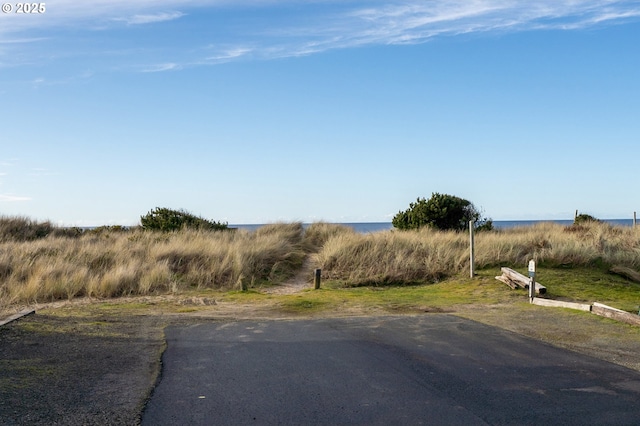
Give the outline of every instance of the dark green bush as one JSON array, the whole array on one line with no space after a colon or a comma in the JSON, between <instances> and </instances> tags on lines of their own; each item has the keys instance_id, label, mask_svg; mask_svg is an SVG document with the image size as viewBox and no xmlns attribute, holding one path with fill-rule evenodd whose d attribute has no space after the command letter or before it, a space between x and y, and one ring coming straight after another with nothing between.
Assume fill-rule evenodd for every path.
<instances>
[{"instance_id":1,"label":"dark green bush","mask_svg":"<svg viewBox=\"0 0 640 426\"><path fill-rule=\"evenodd\" d=\"M430 199L420 198L414 203L410 203L409 209L405 211L401 211L393 218L392 223L395 228L403 230L410 229L418 229L422 227L431 227L442 230L464 230L468 228L468 224L471 220L475 221L476 230L491 230L493 227L491 219L481 218L481 214L470 201L454 196L445 194L433 193Z\"/></svg>"},{"instance_id":2,"label":"dark green bush","mask_svg":"<svg viewBox=\"0 0 640 426\"><path fill-rule=\"evenodd\" d=\"M577 224L592 223L598 223L602 221L588 214L580 214L576 216L574 220L574 224L579 225Z\"/></svg>"},{"instance_id":3,"label":"dark green bush","mask_svg":"<svg viewBox=\"0 0 640 426\"><path fill-rule=\"evenodd\" d=\"M184 228L202 230L224 230L229 229L227 223L211 221L192 214L184 210L176 210L165 208L161 208L157 207L145 215L141 217L141 225L144 230L154 230L167 232L180 230Z\"/></svg>"},{"instance_id":4,"label":"dark green bush","mask_svg":"<svg viewBox=\"0 0 640 426\"><path fill-rule=\"evenodd\" d=\"M98 226L86 232L98 235L116 233L122 233L131 232L132 228L126 226L118 225L104 225L102 226Z\"/></svg>"}]
</instances>

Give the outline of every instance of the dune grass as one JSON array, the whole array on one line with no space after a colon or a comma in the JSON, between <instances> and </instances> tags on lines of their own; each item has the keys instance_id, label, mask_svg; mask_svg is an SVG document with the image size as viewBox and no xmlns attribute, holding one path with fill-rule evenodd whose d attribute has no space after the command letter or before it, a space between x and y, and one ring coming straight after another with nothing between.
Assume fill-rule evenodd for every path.
<instances>
[{"instance_id":1,"label":"dune grass","mask_svg":"<svg viewBox=\"0 0 640 426\"><path fill-rule=\"evenodd\" d=\"M239 288L267 280L278 280L288 277L301 265L305 255L302 245L303 229L300 223L268 225L253 233L242 231L230 232L184 231L169 233L161 233L144 231L87 233L74 238L49 235L34 241L7 241L0 243L0 298L5 304L20 303L35 303L86 296L103 298L130 295L173 293L192 288L207 288L228 289Z\"/></svg>"},{"instance_id":2,"label":"dune grass","mask_svg":"<svg viewBox=\"0 0 640 426\"><path fill-rule=\"evenodd\" d=\"M323 273L323 278L329 287L373 287L413 284L428 284L431 288L426 292L432 300L439 288L450 296L457 294L452 284L469 271L469 239L467 233L447 232L426 229L415 231L386 231L362 235L345 226L317 222L304 229L301 223L285 223L266 225L253 232L240 230L221 232L184 230L170 233L103 228L96 232L58 231L49 225L42 225L47 232L37 232L41 225L24 218L0 218L0 305L28 304L80 297L106 298L133 295L175 294L210 289L226 291L261 287L266 284L282 282L293 275L309 257ZM635 284L624 278L606 273L612 265L618 265L637 271L640 267L640 229L596 223L568 227L550 223L527 227L477 233L476 238L476 268L485 275L499 274L500 265L522 270L530 259L537 260L543 283L554 297L589 300L593 296L603 303L612 300L622 301L626 310L636 309ZM321 306L318 301L296 303L292 308L303 309L307 306ZM590 290L578 293L586 279ZM469 301L469 291L458 294ZM432 285L446 280L447 286ZM561 286L548 285L563 281ZM473 291L487 291L485 287Z\"/></svg>"},{"instance_id":3,"label":"dune grass","mask_svg":"<svg viewBox=\"0 0 640 426\"><path fill-rule=\"evenodd\" d=\"M436 282L469 269L469 237L466 233L424 229L417 231L388 231L370 234L340 234L328 239L318 254L319 263L326 278L343 281L351 285L372 285L406 283ZM640 266L640 228L626 228L597 223L568 227L551 223L544 223L533 226L478 233L476 237L475 260L477 269L505 266L518 268L524 266L531 259L537 260L538 266L552 268L589 267L607 269L614 265L624 266L637 271Z\"/></svg>"}]
</instances>

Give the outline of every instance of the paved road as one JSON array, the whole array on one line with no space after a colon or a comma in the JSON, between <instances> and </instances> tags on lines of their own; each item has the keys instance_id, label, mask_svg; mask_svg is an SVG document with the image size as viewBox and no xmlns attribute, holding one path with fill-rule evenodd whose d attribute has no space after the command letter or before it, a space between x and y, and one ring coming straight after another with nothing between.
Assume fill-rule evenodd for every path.
<instances>
[{"instance_id":1,"label":"paved road","mask_svg":"<svg viewBox=\"0 0 640 426\"><path fill-rule=\"evenodd\" d=\"M417 317L383 317L292 321L210 322L184 327L173 327L166 330L168 347L163 357L162 377L143 415L143 425L310 425L360 424L364 425L427 424L440 425L587 424L640 425L640 373L454 316L430 314Z\"/></svg>"}]
</instances>

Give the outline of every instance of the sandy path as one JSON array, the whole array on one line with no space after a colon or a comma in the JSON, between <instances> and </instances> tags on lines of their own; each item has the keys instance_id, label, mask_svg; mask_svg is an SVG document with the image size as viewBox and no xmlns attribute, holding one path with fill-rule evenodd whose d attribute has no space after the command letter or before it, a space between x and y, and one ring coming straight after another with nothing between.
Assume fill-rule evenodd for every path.
<instances>
[{"instance_id":1,"label":"sandy path","mask_svg":"<svg viewBox=\"0 0 640 426\"><path fill-rule=\"evenodd\" d=\"M309 288L312 288L314 284L314 271L316 267L315 256L309 254L305 259L302 266L295 275L285 282L281 284L266 288L262 290L264 293L273 294L292 294L297 293Z\"/></svg>"}]
</instances>

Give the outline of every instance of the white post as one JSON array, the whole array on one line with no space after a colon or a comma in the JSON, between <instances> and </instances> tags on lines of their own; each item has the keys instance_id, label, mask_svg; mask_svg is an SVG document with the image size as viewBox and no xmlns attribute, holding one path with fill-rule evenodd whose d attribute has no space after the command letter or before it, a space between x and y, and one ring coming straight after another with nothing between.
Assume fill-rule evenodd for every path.
<instances>
[{"instance_id":1,"label":"white post","mask_svg":"<svg viewBox=\"0 0 640 426\"><path fill-rule=\"evenodd\" d=\"M474 222L472 219L469 223L470 241L470 277L473 278L475 274L474 257Z\"/></svg>"},{"instance_id":2,"label":"white post","mask_svg":"<svg viewBox=\"0 0 640 426\"><path fill-rule=\"evenodd\" d=\"M529 278L530 276L529 292L530 302L532 302L535 297L535 283L536 269L536 265L534 260L530 260L528 266Z\"/></svg>"}]
</instances>

